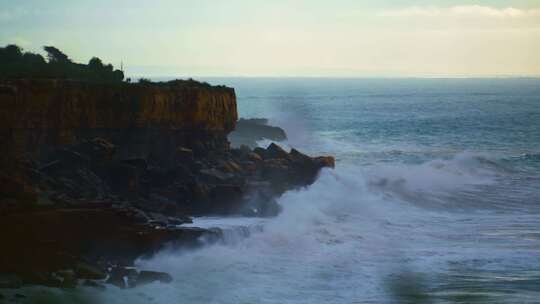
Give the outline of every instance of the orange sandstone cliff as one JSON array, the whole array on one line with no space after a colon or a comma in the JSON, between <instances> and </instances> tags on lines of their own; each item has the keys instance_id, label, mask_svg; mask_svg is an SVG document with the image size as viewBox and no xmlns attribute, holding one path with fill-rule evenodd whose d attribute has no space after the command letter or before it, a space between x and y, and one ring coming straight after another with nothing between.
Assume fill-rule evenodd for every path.
<instances>
[{"instance_id":1,"label":"orange sandstone cliff","mask_svg":"<svg viewBox=\"0 0 540 304\"><path fill-rule=\"evenodd\" d=\"M224 148L228 145L226 135L234 129L237 118L237 109L234 89L225 87L217 87L191 82L176 82L164 84L103 84L73 81L47 80L14 80L0 82L0 131L1 153L3 160L8 162L13 157L30 156L43 159L52 151L60 147L96 137L102 137L118 145L119 150L114 155L119 158L146 158L151 155L164 162L168 161L178 146L191 148L197 153L204 153L209 150Z\"/></svg>"}]
</instances>

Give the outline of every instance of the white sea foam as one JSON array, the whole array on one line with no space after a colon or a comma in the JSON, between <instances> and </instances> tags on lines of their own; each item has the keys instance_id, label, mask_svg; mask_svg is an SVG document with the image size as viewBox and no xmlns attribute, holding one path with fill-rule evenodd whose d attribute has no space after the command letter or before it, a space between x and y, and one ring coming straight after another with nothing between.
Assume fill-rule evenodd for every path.
<instances>
[{"instance_id":1,"label":"white sea foam","mask_svg":"<svg viewBox=\"0 0 540 304\"><path fill-rule=\"evenodd\" d=\"M391 190L418 192L428 188L437 188L441 191L467 185L476 177L482 180L487 173L466 165L474 155L464 155L451 160L393 171L382 168L370 170L349 166L335 170L325 169L316 183L307 188L288 192L278 200L285 210L275 218L264 220L233 218L200 218L194 222L206 227L220 227L239 236L195 251L163 251L152 259L138 261L138 267L172 273L175 280L171 285L154 284L129 291L108 291L104 297L111 303L126 301L141 303L151 297L155 303L170 303L182 298L181 303L284 303L350 303L351 299L390 301L393 296L386 291L391 274L410 272L428 272L444 267L442 261L455 257L448 248L433 235L446 235L448 218L419 208L397 196L390 196L371 184L382 178L404 180L405 187ZM470 258L480 253L463 249L460 258ZM251 227L249 234L234 227ZM418 178L418 174L432 176L426 180ZM440 227L432 225L439 221ZM456 183L461 178L464 182Z\"/></svg>"}]
</instances>

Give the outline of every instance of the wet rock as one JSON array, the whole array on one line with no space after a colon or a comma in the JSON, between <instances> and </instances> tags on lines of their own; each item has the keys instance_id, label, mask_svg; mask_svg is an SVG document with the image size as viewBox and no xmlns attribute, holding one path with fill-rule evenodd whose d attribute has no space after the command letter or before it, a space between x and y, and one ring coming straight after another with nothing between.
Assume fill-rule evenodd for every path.
<instances>
[{"instance_id":1,"label":"wet rock","mask_svg":"<svg viewBox=\"0 0 540 304\"><path fill-rule=\"evenodd\" d=\"M193 223L193 220L189 217L185 216L187 217L180 218L176 217L168 217L167 220L169 225L174 225L176 226L184 224L188 224Z\"/></svg>"},{"instance_id":2,"label":"wet rock","mask_svg":"<svg viewBox=\"0 0 540 304\"><path fill-rule=\"evenodd\" d=\"M232 178L233 177L231 174L223 172L219 170L213 168L211 169L206 169L200 170L199 176L204 180L207 182L214 183L223 183Z\"/></svg>"},{"instance_id":3,"label":"wet rock","mask_svg":"<svg viewBox=\"0 0 540 304\"><path fill-rule=\"evenodd\" d=\"M257 141L265 139L276 141L284 141L287 137L285 131L278 127L268 125L268 119L240 119L237 123L234 131L229 134L229 139L234 147L238 147L242 145L245 145L253 147L257 145Z\"/></svg>"},{"instance_id":4,"label":"wet rock","mask_svg":"<svg viewBox=\"0 0 540 304\"><path fill-rule=\"evenodd\" d=\"M240 144L239 150L241 154L244 154L251 153L251 148L249 146L242 144L241 146Z\"/></svg>"},{"instance_id":5,"label":"wet rock","mask_svg":"<svg viewBox=\"0 0 540 304\"><path fill-rule=\"evenodd\" d=\"M271 143L267 148L265 152L266 159L290 159L290 155L282 148L278 145L274 143Z\"/></svg>"},{"instance_id":6,"label":"wet rock","mask_svg":"<svg viewBox=\"0 0 540 304\"><path fill-rule=\"evenodd\" d=\"M128 159L122 160L123 163L131 166L136 168L141 171L145 171L148 167L148 163L147 163L146 159L139 158L135 158L133 159Z\"/></svg>"},{"instance_id":7,"label":"wet rock","mask_svg":"<svg viewBox=\"0 0 540 304\"><path fill-rule=\"evenodd\" d=\"M57 276L60 277L62 281L61 286L63 288L73 288L77 287L78 283L78 281L73 270L67 270L65 271L57 272Z\"/></svg>"},{"instance_id":8,"label":"wet rock","mask_svg":"<svg viewBox=\"0 0 540 304\"><path fill-rule=\"evenodd\" d=\"M76 278L81 279L98 280L102 280L106 278L106 273L99 268L88 264L82 263L78 263L75 268L74 273L76 277Z\"/></svg>"},{"instance_id":9,"label":"wet rock","mask_svg":"<svg viewBox=\"0 0 540 304\"><path fill-rule=\"evenodd\" d=\"M227 161L223 161L220 167L220 168L223 172L230 173L237 173L242 171L242 169L235 161L231 160Z\"/></svg>"},{"instance_id":10,"label":"wet rock","mask_svg":"<svg viewBox=\"0 0 540 304\"><path fill-rule=\"evenodd\" d=\"M263 160L266 156L266 151L265 149L260 147L257 147L253 149L253 153L255 153L261 157Z\"/></svg>"},{"instance_id":11,"label":"wet rock","mask_svg":"<svg viewBox=\"0 0 540 304\"><path fill-rule=\"evenodd\" d=\"M250 161L259 162L263 160L263 159L258 153L250 152L247 156L247 157Z\"/></svg>"},{"instance_id":12,"label":"wet rock","mask_svg":"<svg viewBox=\"0 0 540 304\"><path fill-rule=\"evenodd\" d=\"M335 160L333 157L329 156L324 156L320 157L316 157L315 160L320 167L325 167L334 168L335 166Z\"/></svg>"},{"instance_id":13,"label":"wet rock","mask_svg":"<svg viewBox=\"0 0 540 304\"><path fill-rule=\"evenodd\" d=\"M1 274L0 277L0 289L4 288L9 289L13 289L20 288L23 284L23 283L20 277L16 275L12 274Z\"/></svg>"},{"instance_id":14,"label":"wet rock","mask_svg":"<svg viewBox=\"0 0 540 304\"><path fill-rule=\"evenodd\" d=\"M134 287L136 284L136 280L138 276L138 272L134 268L116 267L110 270L109 277L105 283L110 284L116 286L120 288Z\"/></svg>"},{"instance_id":15,"label":"wet rock","mask_svg":"<svg viewBox=\"0 0 540 304\"><path fill-rule=\"evenodd\" d=\"M105 285L99 283L91 280L85 280L82 284L83 286L95 288L100 290L104 290L106 289Z\"/></svg>"},{"instance_id":16,"label":"wet rock","mask_svg":"<svg viewBox=\"0 0 540 304\"><path fill-rule=\"evenodd\" d=\"M296 162L304 163L308 163L312 161L312 158L304 154L293 148L294 149L291 149L290 153L289 153L292 160Z\"/></svg>"},{"instance_id":17,"label":"wet rock","mask_svg":"<svg viewBox=\"0 0 540 304\"><path fill-rule=\"evenodd\" d=\"M94 160L103 161L112 160L116 150L116 146L107 140L102 138L94 138L94 139L80 143L72 148L73 151L78 153Z\"/></svg>"},{"instance_id":18,"label":"wet rock","mask_svg":"<svg viewBox=\"0 0 540 304\"><path fill-rule=\"evenodd\" d=\"M173 280L172 276L170 274L162 272L150 271L141 271L138 276L136 282L137 285L141 285L148 284L155 282L168 283L172 282Z\"/></svg>"}]
</instances>

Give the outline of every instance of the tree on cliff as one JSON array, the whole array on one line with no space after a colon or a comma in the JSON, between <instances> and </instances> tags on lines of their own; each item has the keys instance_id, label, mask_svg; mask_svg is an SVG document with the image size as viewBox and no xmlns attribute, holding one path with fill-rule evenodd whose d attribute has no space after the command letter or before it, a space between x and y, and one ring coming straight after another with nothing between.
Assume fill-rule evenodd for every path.
<instances>
[{"instance_id":1,"label":"tree on cliff","mask_svg":"<svg viewBox=\"0 0 540 304\"><path fill-rule=\"evenodd\" d=\"M0 78L44 78L65 79L86 80L98 82L122 82L124 78L123 72L119 70L115 70L111 64L104 65L100 58L93 57L87 65L72 62L66 54L53 46L48 46L42 47L47 54L47 62L42 55L29 52L23 52L22 48L16 45L8 45L4 47L0 47Z\"/></svg>"},{"instance_id":2,"label":"tree on cliff","mask_svg":"<svg viewBox=\"0 0 540 304\"><path fill-rule=\"evenodd\" d=\"M65 54L55 47L51 46L44 46L43 49L47 52L47 56L49 63L71 63L71 61L66 54Z\"/></svg>"}]
</instances>

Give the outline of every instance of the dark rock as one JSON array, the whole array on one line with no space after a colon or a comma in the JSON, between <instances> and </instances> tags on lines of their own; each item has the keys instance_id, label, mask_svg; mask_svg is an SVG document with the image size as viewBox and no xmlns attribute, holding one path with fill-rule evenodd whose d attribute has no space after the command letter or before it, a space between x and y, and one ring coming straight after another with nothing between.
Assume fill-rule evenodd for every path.
<instances>
[{"instance_id":1,"label":"dark rock","mask_svg":"<svg viewBox=\"0 0 540 304\"><path fill-rule=\"evenodd\" d=\"M242 169L237 163L232 160L228 160L230 161L224 161L220 167L221 169L222 170L227 173L234 173L241 172L242 170Z\"/></svg>"},{"instance_id":2,"label":"dark rock","mask_svg":"<svg viewBox=\"0 0 540 304\"><path fill-rule=\"evenodd\" d=\"M307 163L312 161L312 158L304 154L293 148L290 152L291 159L296 162Z\"/></svg>"},{"instance_id":3,"label":"dark rock","mask_svg":"<svg viewBox=\"0 0 540 304\"><path fill-rule=\"evenodd\" d=\"M182 219L175 217L168 217L167 220L169 225L176 225L176 226L184 224L188 224L193 222L191 218L187 217L182 218Z\"/></svg>"},{"instance_id":4,"label":"dark rock","mask_svg":"<svg viewBox=\"0 0 540 304\"><path fill-rule=\"evenodd\" d=\"M135 167L124 163L118 162L119 163L110 163L106 166L106 170L105 177L109 186L116 192L125 195L136 192L139 187L139 170Z\"/></svg>"},{"instance_id":5,"label":"dark rock","mask_svg":"<svg viewBox=\"0 0 540 304\"><path fill-rule=\"evenodd\" d=\"M263 158L257 153L252 152L248 154L247 157L250 161L259 162L263 160Z\"/></svg>"},{"instance_id":6,"label":"dark rock","mask_svg":"<svg viewBox=\"0 0 540 304\"><path fill-rule=\"evenodd\" d=\"M122 161L123 163L136 168L141 171L145 171L148 167L148 165L146 159L138 158L134 158L136 159L127 159Z\"/></svg>"},{"instance_id":7,"label":"dark rock","mask_svg":"<svg viewBox=\"0 0 540 304\"><path fill-rule=\"evenodd\" d=\"M155 282L168 283L172 282L173 280L172 276L167 273L162 272L150 271L141 271L138 276L136 282L137 285L142 285L151 283Z\"/></svg>"},{"instance_id":8,"label":"dark rock","mask_svg":"<svg viewBox=\"0 0 540 304\"><path fill-rule=\"evenodd\" d=\"M83 263L78 263L75 268L75 274L76 278L81 279L98 280L102 280L106 278L106 273L104 272L98 267Z\"/></svg>"},{"instance_id":9,"label":"dark rock","mask_svg":"<svg viewBox=\"0 0 540 304\"><path fill-rule=\"evenodd\" d=\"M271 143L267 148L265 152L265 158L270 159L289 159L290 157L289 153L288 153L282 148L278 145L274 143Z\"/></svg>"},{"instance_id":10,"label":"dark rock","mask_svg":"<svg viewBox=\"0 0 540 304\"><path fill-rule=\"evenodd\" d=\"M260 147L256 147L255 149L254 147L253 153L255 153L261 157L263 159L264 159L266 155L266 151L265 149Z\"/></svg>"},{"instance_id":11,"label":"dark rock","mask_svg":"<svg viewBox=\"0 0 540 304\"><path fill-rule=\"evenodd\" d=\"M223 183L230 179L232 176L231 174L223 172L219 170L213 168L211 169L206 169L200 170L199 176L204 180L208 182L215 183Z\"/></svg>"},{"instance_id":12,"label":"dark rock","mask_svg":"<svg viewBox=\"0 0 540 304\"><path fill-rule=\"evenodd\" d=\"M0 289L4 288L9 289L13 289L20 288L23 284L23 283L20 277L16 275L12 274L1 274L0 277Z\"/></svg>"},{"instance_id":13,"label":"dark rock","mask_svg":"<svg viewBox=\"0 0 540 304\"><path fill-rule=\"evenodd\" d=\"M287 139L285 131L278 127L268 125L268 119L240 119L237 123L234 131L229 134L229 139L234 147L239 147L243 145L254 147L257 145L257 141L265 139L276 141L282 141Z\"/></svg>"},{"instance_id":14,"label":"dark rock","mask_svg":"<svg viewBox=\"0 0 540 304\"><path fill-rule=\"evenodd\" d=\"M102 138L95 138L89 141L85 141L73 147L73 151L92 159L99 161L103 161L112 160L116 150L116 146L107 140Z\"/></svg>"},{"instance_id":15,"label":"dark rock","mask_svg":"<svg viewBox=\"0 0 540 304\"><path fill-rule=\"evenodd\" d=\"M242 154L252 153L251 152L251 148L249 146L242 144L244 145L240 145L239 149Z\"/></svg>"},{"instance_id":16,"label":"dark rock","mask_svg":"<svg viewBox=\"0 0 540 304\"><path fill-rule=\"evenodd\" d=\"M193 161L194 160L194 156L193 151L194 150L183 147L179 147L178 149L177 147L176 153L178 161L188 163Z\"/></svg>"},{"instance_id":17,"label":"dark rock","mask_svg":"<svg viewBox=\"0 0 540 304\"><path fill-rule=\"evenodd\" d=\"M107 283L116 286L120 288L134 287L136 285L136 281L138 276L138 272L134 268L116 267L110 271L109 277L106 282Z\"/></svg>"},{"instance_id":18,"label":"dark rock","mask_svg":"<svg viewBox=\"0 0 540 304\"><path fill-rule=\"evenodd\" d=\"M335 166L335 160L333 157L329 156L324 156L320 157L316 157L315 160L320 167L325 167L334 168Z\"/></svg>"},{"instance_id":19,"label":"dark rock","mask_svg":"<svg viewBox=\"0 0 540 304\"><path fill-rule=\"evenodd\" d=\"M36 204L37 200L37 192L34 186L31 185L28 180L25 179L24 176L7 176L2 172L0 175L0 198L10 198L14 199L19 202L25 206L32 206Z\"/></svg>"},{"instance_id":20,"label":"dark rock","mask_svg":"<svg viewBox=\"0 0 540 304\"><path fill-rule=\"evenodd\" d=\"M76 277L74 272L71 270L67 270L65 271L57 272L57 276L59 276L62 280L61 287L64 288L73 288L77 287L78 281Z\"/></svg>"}]
</instances>

